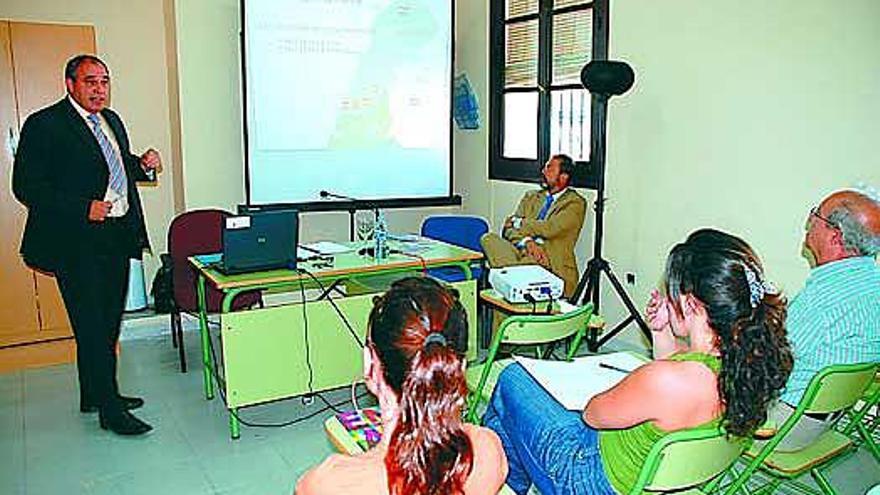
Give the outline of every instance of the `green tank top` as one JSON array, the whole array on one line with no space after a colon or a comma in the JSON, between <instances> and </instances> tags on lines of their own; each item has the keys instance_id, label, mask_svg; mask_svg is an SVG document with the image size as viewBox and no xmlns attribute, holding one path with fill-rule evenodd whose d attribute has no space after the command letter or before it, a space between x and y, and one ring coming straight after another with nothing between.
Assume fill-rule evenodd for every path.
<instances>
[{"instance_id":1,"label":"green tank top","mask_svg":"<svg viewBox=\"0 0 880 495\"><path fill-rule=\"evenodd\" d=\"M605 473L612 487L619 493L628 493L635 484L641 469L653 445L669 432L664 431L655 426L652 422L648 421L629 428L617 430L600 430L599 435L599 448ZM673 361L693 361L703 363L717 375L721 367L720 358L701 353L690 352L671 356L667 359ZM720 417L693 428L701 428L717 426Z\"/></svg>"}]
</instances>

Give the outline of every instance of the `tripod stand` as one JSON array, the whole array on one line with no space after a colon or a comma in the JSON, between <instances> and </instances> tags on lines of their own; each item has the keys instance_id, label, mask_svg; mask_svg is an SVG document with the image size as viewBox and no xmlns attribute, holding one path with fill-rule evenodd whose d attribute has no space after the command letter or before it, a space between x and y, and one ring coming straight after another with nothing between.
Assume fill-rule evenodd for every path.
<instances>
[{"instance_id":1,"label":"tripod stand","mask_svg":"<svg viewBox=\"0 0 880 495\"><path fill-rule=\"evenodd\" d=\"M598 312L600 307L600 280L602 273L607 277L618 297L627 309L629 315L620 322L599 340L597 330L591 329L587 336L588 349L594 353L603 345L630 324L635 321L647 338L651 339L651 332L638 309L612 270L609 262L602 257L604 228L606 135L608 101L612 95L618 95L625 92L632 86L634 75L631 68L623 62L593 61L585 66L581 75L584 86L591 92L593 105L591 143L591 163L597 176L597 196L594 204L595 216L595 228L593 257L588 262L584 273L578 283L571 301L577 304L588 298L593 303L594 311Z\"/></svg>"}]
</instances>

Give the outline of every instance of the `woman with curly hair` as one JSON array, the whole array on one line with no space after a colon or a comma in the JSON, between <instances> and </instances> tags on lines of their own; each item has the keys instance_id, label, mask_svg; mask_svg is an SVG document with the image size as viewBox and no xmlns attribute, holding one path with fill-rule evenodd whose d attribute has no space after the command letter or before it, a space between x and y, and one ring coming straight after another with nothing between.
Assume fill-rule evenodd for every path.
<instances>
[{"instance_id":1,"label":"woman with curly hair","mask_svg":"<svg viewBox=\"0 0 880 495\"><path fill-rule=\"evenodd\" d=\"M305 475L298 483L296 493L300 495L329 494L454 495L495 495L503 484L506 473L506 460L498 437L489 429L463 424L461 417L467 391L464 372L468 333L466 313L454 289L447 289L431 278L415 277L395 282L387 293L377 299L369 317L367 341L364 351L364 374L367 387L378 399L386 433L378 446L359 456L334 455Z\"/></svg>"},{"instance_id":2,"label":"woman with curly hair","mask_svg":"<svg viewBox=\"0 0 880 495\"><path fill-rule=\"evenodd\" d=\"M654 361L639 367L614 387L590 400L582 412L564 410L520 365L511 365L501 374L483 423L499 434L510 465L507 484L519 494L525 494L534 483L542 494L605 494L626 493L632 488L652 446L667 433L685 429L723 427L732 436L747 436L766 420L768 407L784 385L792 367L792 358L785 332L785 300L764 278L760 260L743 240L716 230L704 229L692 233L685 242L675 246L668 256L664 279L664 295L655 290L647 307L647 320L652 330Z\"/></svg>"}]
</instances>

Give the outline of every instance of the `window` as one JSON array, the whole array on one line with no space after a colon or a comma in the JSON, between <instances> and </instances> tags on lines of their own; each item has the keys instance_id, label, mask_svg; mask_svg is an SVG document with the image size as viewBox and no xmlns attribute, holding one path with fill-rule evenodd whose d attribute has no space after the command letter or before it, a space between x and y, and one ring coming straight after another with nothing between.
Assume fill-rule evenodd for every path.
<instances>
[{"instance_id":1,"label":"window","mask_svg":"<svg viewBox=\"0 0 880 495\"><path fill-rule=\"evenodd\" d=\"M495 179L536 182L540 179L538 171L549 156L558 153L569 154L585 172L575 179L575 186L595 187L595 178L589 165L591 134L591 96L580 84L580 70L591 59L607 59L608 19L608 0L491 0L490 9L491 26L490 73L490 178Z\"/></svg>"}]
</instances>

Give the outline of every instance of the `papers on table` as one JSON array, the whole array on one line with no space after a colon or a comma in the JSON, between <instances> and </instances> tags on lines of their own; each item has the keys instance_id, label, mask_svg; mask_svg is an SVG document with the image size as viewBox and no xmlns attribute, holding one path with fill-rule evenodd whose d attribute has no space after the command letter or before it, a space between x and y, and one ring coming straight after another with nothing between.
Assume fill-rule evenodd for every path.
<instances>
[{"instance_id":1,"label":"papers on table","mask_svg":"<svg viewBox=\"0 0 880 495\"><path fill-rule=\"evenodd\" d=\"M388 233L388 239L397 241L402 242L419 242L423 240L423 239L420 235L412 233L402 233L398 234Z\"/></svg>"},{"instance_id":2,"label":"papers on table","mask_svg":"<svg viewBox=\"0 0 880 495\"><path fill-rule=\"evenodd\" d=\"M332 255L350 252L355 250L354 246L340 244L329 241L321 241L307 244L302 244L298 249L298 256L305 255L305 257L312 256L317 254L322 255Z\"/></svg>"},{"instance_id":3,"label":"papers on table","mask_svg":"<svg viewBox=\"0 0 880 495\"><path fill-rule=\"evenodd\" d=\"M548 393L568 410L583 410L591 398L611 388L621 381L631 371L646 363L646 359L627 352L614 353L576 358L572 362L560 361L550 361L514 356L515 360L523 366Z\"/></svg>"}]
</instances>

